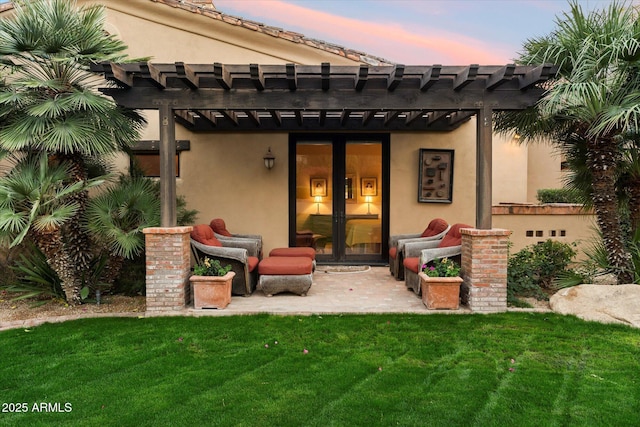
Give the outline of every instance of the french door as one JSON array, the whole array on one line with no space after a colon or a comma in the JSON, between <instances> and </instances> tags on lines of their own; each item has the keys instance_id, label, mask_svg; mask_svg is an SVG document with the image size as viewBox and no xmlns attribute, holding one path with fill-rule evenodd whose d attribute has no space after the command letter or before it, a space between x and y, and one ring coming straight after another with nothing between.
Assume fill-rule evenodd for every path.
<instances>
[{"instance_id":1,"label":"french door","mask_svg":"<svg viewBox=\"0 0 640 427\"><path fill-rule=\"evenodd\" d=\"M377 264L387 262L388 222L389 136L376 134L291 134L290 142L290 246L312 246L316 251L317 260L324 263Z\"/></svg>"}]
</instances>

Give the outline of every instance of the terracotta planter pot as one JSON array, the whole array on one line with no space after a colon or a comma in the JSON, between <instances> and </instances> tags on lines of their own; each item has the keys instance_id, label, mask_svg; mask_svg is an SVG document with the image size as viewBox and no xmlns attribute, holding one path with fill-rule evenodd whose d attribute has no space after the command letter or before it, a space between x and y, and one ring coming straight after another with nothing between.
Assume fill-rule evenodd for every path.
<instances>
[{"instance_id":1,"label":"terracotta planter pot","mask_svg":"<svg viewBox=\"0 0 640 427\"><path fill-rule=\"evenodd\" d=\"M430 277L420 271L419 275L421 282L422 296L422 300L425 306L429 309L459 309L460 287L463 279L459 277Z\"/></svg>"},{"instance_id":2,"label":"terracotta planter pot","mask_svg":"<svg viewBox=\"0 0 640 427\"><path fill-rule=\"evenodd\" d=\"M211 308L224 309L231 301L232 280L236 272L230 271L224 276L200 276L192 275L190 279L194 304L194 308L198 309L207 308Z\"/></svg>"}]
</instances>

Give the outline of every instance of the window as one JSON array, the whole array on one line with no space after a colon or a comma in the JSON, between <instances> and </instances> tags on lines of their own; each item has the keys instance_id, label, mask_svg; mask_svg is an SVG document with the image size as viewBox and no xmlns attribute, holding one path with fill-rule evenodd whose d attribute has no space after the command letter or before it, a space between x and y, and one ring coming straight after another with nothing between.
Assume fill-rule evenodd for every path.
<instances>
[{"instance_id":1,"label":"window","mask_svg":"<svg viewBox=\"0 0 640 427\"><path fill-rule=\"evenodd\" d=\"M159 151L160 141L154 140L143 140L136 143L132 149L130 160L130 165L131 169L139 169L145 177L160 177L160 156ZM190 141L178 140L176 142L175 169L175 176L180 177L180 152L190 150Z\"/></svg>"}]
</instances>

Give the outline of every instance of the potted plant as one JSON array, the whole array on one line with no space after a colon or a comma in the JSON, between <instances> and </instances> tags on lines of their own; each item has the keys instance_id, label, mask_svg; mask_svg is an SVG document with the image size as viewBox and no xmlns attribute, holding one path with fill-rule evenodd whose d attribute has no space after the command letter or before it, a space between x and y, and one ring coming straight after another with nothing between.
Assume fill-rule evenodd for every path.
<instances>
[{"instance_id":1,"label":"potted plant","mask_svg":"<svg viewBox=\"0 0 640 427\"><path fill-rule=\"evenodd\" d=\"M460 268L454 261L448 258L441 258L433 261L433 263L423 265L419 276L421 281L422 297L422 301L428 309L459 309L460 286L463 281L459 276Z\"/></svg>"},{"instance_id":2,"label":"potted plant","mask_svg":"<svg viewBox=\"0 0 640 427\"><path fill-rule=\"evenodd\" d=\"M194 308L198 309L207 308L213 308L224 309L231 301L232 280L236 273L231 270L231 265L222 266L218 260L212 260L207 257L205 257L202 263L194 266L194 273L190 278L191 285L194 304Z\"/></svg>"}]
</instances>

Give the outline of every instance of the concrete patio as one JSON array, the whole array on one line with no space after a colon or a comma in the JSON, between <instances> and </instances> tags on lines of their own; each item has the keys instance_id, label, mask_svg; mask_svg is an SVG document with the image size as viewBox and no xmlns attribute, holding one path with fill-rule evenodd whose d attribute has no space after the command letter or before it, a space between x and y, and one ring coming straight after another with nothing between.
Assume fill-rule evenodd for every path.
<instances>
[{"instance_id":1,"label":"concrete patio","mask_svg":"<svg viewBox=\"0 0 640 427\"><path fill-rule=\"evenodd\" d=\"M188 307L185 312L164 313L160 312L147 312L145 316L168 315L216 316L265 313L293 315L355 313L420 313L425 314L438 312L451 313L471 313L468 308L461 306L459 310L427 310L420 297L406 287L403 281L397 281L390 275L388 267L370 267L367 271L353 272L325 272L321 265L314 274L314 281L306 297L285 293L268 297L260 290L256 290L250 297L234 296L230 304L224 310L206 309L196 310Z\"/></svg>"}]
</instances>

